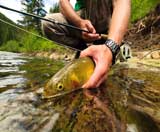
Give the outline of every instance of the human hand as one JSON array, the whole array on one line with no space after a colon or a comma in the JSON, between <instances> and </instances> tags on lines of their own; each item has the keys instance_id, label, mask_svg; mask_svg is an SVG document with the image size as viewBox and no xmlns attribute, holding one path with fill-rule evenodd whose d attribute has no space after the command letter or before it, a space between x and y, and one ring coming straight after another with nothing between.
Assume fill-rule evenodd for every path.
<instances>
[{"instance_id":1,"label":"human hand","mask_svg":"<svg viewBox=\"0 0 160 132\"><path fill-rule=\"evenodd\" d=\"M104 44L102 45L94 45L90 46L86 49L81 52L81 57L89 56L92 57L92 58L95 63L95 69L92 75L88 81L81 87L86 88L95 88L99 86L105 79L108 72L112 63L112 53L109 48L105 45Z\"/></svg>"},{"instance_id":2,"label":"human hand","mask_svg":"<svg viewBox=\"0 0 160 132\"><path fill-rule=\"evenodd\" d=\"M83 32L82 33L82 37L85 41L90 42L92 42L101 38L99 34L97 34L95 29L92 24L89 20L86 20L82 19L78 25L78 27L85 30L90 32L91 33Z\"/></svg>"}]
</instances>

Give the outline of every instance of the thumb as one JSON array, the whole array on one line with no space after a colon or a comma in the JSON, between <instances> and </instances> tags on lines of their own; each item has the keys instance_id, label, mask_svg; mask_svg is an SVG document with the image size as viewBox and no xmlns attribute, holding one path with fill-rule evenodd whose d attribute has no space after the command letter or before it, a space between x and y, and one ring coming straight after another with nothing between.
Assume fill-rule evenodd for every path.
<instances>
[{"instance_id":1,"label":"thumb","mask_svg":"<svg viewBox=\"0 0 160 132\"><path fill-rule=\"evenodd\" d=\"M94 54L92 52L92 47L91 46L81 52L80 57L92 56L90 55Z\"/></svg>"},{"instance_id":2,"label":"thumb","mask_svg":"<svg viewBox=\"0 0 160 132\"><path fill-rule=\"evenodd\" d=\"M90 23L86 25L87 29L92 33L96 33L96 31L92 24Z\"/></svg>"}]
</instances>

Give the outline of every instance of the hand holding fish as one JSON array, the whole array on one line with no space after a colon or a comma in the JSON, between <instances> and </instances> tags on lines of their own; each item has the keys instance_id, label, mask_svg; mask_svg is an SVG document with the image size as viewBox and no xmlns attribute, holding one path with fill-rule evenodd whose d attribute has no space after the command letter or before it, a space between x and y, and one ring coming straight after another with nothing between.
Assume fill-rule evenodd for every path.
<instances>
[{"instance_id":1,"label":"hand holding fish","mask_svg":"<svg viewBox=\"0 0 160 132\"><path fill-rule=\"evenodd\" d=\"M109 48L105 45L93 45L89 47L83 51L82 50L81 57L89 56L92 57L93 61L94 60L96 67L95 65L95 69L92 75L88 81L88 82L83 85L83 88L95 88L99 86L105 79L108 72L112 63L112 54Z\"/></svg>"}]
</instances>

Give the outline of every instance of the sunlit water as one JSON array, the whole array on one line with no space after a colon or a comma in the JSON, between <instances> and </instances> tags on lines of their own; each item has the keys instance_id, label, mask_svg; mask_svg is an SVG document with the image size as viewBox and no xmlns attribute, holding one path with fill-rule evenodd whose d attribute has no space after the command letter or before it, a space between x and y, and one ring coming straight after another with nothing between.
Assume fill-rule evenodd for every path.
<instances>
[{"instance_id":1,"label":"sunlit water","mask_svg":"<svg viewBox=\"0 0 160 132\"><path fill-rule=\"evenodd\" d=\"M8 86L9 85L14 85L15 87L19 87L15 85L23 84L25 82L25 78L23 78L22 74L24 74L22 73L26 71L21 71L19 70L19 66L25 63L26 61L24 57L23 57L19 54L7 52L0 52L0 88L3 88Z\"/></svg>"},{"instance_id":2,"label":"sunlit water","mask_svg":"<svg viewBox=\"0 0 160 132\"><path fill-rule=\"evenodd\" d=\"M28 89L32 89L27 86L27 78L24 77L24 73L27 71L20 70L19 67L27 62L27 60L31 59L20 54L7 52L0 52L0 127L0 132L28 132L37 131L46 132L50 131L53 127L55 122L58 118L59 114L54 111L54 109L50 109L40 108L43 104L42 100L39 97L35 91L28 90ZM40 89L42 88L38 89L36 90L42 90Z\"/></svg>"}]
</instances>

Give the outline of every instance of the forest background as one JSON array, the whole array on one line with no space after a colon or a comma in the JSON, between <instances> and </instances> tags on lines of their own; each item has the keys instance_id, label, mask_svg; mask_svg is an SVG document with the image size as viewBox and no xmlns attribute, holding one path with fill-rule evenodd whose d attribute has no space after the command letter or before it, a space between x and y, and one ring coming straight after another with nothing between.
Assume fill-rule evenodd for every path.
<instances>
[{"instance_id":1,"label":"forest background","mask_svg":"<svg viewBox=\"0 0 160 132\"><path fill-rule=\"evenodd\" d=\"M0 13L0 50L4 51L19 52L28 53L46 51L54 52L52 51L61 52L65 52L65 49L61 46L60 46L53 42L34 35L33 34L34 34L45 37L42 33L41 28L40 21L34 18L27 16L23 16L23 19L18 21L18 23L15 23L4 15L5 14ZM135 23L141 19L142 19L148 14L153 11L158 4L159 4L159 0L132 0L132 11L130 23L129 28L131 28ZM47 13L44 9L44 0L22 0L21 3L24 7L22 11L29 13L30 13L44 17ZM59 8L58 3L56 3L50 8L49 13L52 13L59 12ZM32 33L32 34L23 31L15 27L16 26L26 30ZM12 25L13 25L15 26L11 26Z\"/></svg>"}]
</instances>

